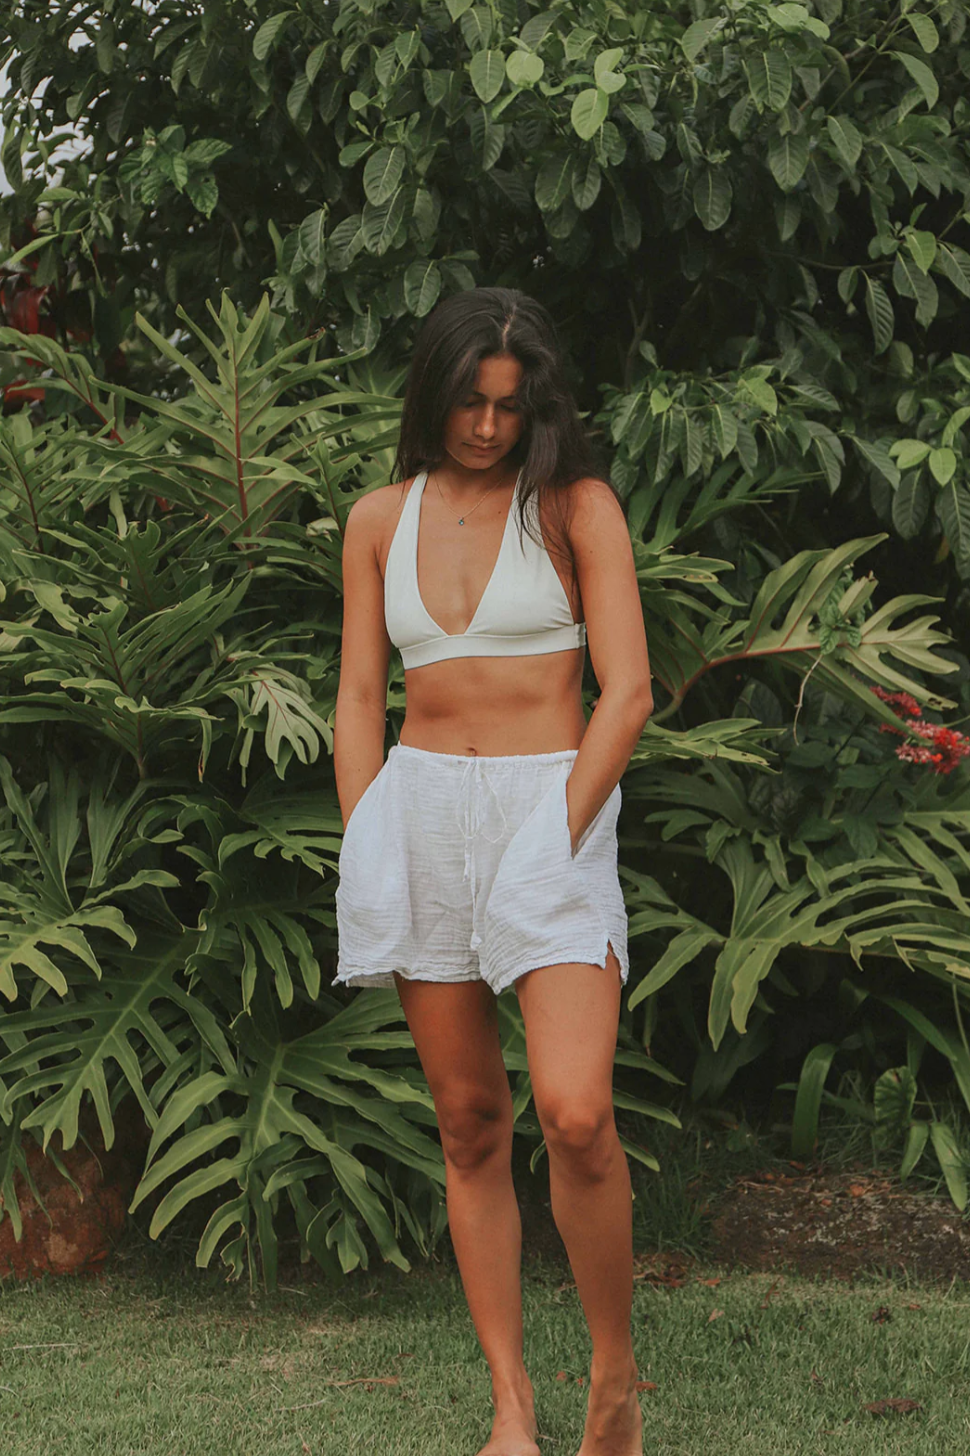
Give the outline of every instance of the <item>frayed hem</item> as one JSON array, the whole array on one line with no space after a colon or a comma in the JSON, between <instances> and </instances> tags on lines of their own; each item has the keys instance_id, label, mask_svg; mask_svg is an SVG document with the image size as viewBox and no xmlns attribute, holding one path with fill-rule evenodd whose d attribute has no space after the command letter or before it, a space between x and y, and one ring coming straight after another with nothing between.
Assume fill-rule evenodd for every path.
<instances>
[{"instance_id":1,"label":"frayed hem","mask_svg":"<svg viewBox=\"0 0 970 1456\"><path fill-rule=\"evenodd\" d=\"M577 949L575 942L569 946L548 951L543 949L542 958L537 960L535 955L517 964L515 968L494 979L485 978L496 996L513 987L516 981L532 971L562 964L583 964L594 965L600 969L606 970L609 953L612 949L619 966L621 985L625 987L629 978L629 968L628 957L617 950L614 937L607 935L603 949Z\"/></svg>"},{"instance_id":2,"label":"frayed hem","mask_svg":"<svg viewBox=\"0 0 970 1456\"><path fill-rule=\"evenodd\" d=\"M395 966L389 969L385 967L372 969L364 968L338 972L334 979L333 985L345 985L351 988L396 988L395 974L405 980L444 984L463 983L483 980L479 970L471 970L463 972L446 969L423 968L418 970Z\"/></svg>"}]
</instances>

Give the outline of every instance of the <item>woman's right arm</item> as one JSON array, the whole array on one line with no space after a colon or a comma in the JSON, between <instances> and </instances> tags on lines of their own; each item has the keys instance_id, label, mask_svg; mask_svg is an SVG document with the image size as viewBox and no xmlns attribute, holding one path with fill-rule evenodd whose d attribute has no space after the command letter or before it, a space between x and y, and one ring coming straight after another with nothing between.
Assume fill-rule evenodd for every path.
<instances>
[{"instance_id":1,"label":"woman's right arm","mask_svg":"<svg viewBox=\"0 0 970 1456\"><path fill-rule=\"evenodd\" d=\"M351 509L346 522L342 560L344 594L340 670L335 716L334 757L338 796L345 826L356 804L383 765L387 684L391 644L385 628L383 586L377 551L388 501L383 488L360 498Z\"/></svg>"}]
</instances>

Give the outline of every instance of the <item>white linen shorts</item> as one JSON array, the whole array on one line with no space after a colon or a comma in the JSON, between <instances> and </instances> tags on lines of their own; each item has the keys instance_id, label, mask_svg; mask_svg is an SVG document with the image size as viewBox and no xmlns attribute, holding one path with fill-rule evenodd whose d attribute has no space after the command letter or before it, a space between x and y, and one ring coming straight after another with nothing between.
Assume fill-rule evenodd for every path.
<instances>
[{"instance_id":1,"label":"white linen shorts","mask_svg":"<svg viewBox=\"0 0 970 1456\"><path fill-rule=\"evenodd\" d=\"M400 744L391 748L385 764L357 803L346 826L340 856L337 894L338 964L336 980L352 986L393 986L395 972L406 978L438 982L485 981L496 995L533 968L565 963L606 965L609 947L615 951L624 984L628 978L627 917L617 872L616 823L622 797L618 784L572 853L564 788L577 750L528 755L470 756L434 752Z\"/></svg>"}]
</instances>

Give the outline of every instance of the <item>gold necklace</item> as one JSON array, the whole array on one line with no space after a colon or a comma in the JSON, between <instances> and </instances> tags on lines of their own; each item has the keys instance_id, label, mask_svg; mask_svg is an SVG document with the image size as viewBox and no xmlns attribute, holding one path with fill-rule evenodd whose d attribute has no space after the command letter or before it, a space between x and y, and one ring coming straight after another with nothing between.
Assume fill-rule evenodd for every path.
<instances>
[{"instance_id":1,"label":"gold necklace","mask_svg":"<svg viewBox=\"0 0 970 1456\"><path fill-rule=\"evenodd\" d=\"M466 517L473 513L480 506L484 500L497 486L501 482L496 482L493 486L488 489L470 510L463 513L458 519L458 525L464 525ZM432 477L439 495L443 503L448 510L453 513L453 508L448 506L435 473Z\"/></svg>"}]
</instances>

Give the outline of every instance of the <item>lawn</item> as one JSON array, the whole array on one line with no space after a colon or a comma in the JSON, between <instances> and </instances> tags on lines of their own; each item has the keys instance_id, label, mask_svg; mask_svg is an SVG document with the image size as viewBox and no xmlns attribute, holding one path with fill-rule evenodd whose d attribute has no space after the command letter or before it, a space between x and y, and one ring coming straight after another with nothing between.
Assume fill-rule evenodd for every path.
<instances>
[{"instance_id":1,"label":"lawn","mask_svg":"<svg viewBox=\"0 0 970 1456\"><path fill-rule=\"evenodd\" d=\"M487 1382L449 1256L408 1276L384 1268L336 1287L297 1272L270 1298L191 1268L189 1260L144 1253L134 1244L123 1249L101 1278L0 1285L0 1398L3 1402L4 1456L142 1456L364 1456L472 1456L487 1433ZM643 1392L647 1452L672 1456L762 1456L962 1453L970 1449L970 1289L956 1284L940 1289L875 1279L848 1285L728 1271L688 1264L683 1283L637 1282L634 1325L642 1376L657 1388ZM526 1281L527 1348L536 1385L543 1451L553 1456L574 1456L581 1434L587 1346L576 1295L553 1260L532 1267ZM917 1401L917 1410L878 1416L865 1407L883 1400Z\"/></svg>"}]
</instances>

